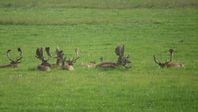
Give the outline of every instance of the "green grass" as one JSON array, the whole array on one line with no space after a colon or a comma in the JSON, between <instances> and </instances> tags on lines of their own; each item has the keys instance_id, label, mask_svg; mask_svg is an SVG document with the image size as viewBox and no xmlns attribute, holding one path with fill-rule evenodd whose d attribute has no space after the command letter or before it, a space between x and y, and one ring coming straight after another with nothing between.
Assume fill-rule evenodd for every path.
<instances>
[{"instance_id":1,"label":"green grass","mask_svg":"<svg viewBox=\"0 0 198 112\"><path fill-rule=\"evenodd\" d=\"M106 9L113 9L117 8L122 9L141 8L176 8L181 7L179 8L188 7L197 7L198 5L198 4L197 0L38 0L4 0L0 1L0 7L11 8L52 8L87 8Z\"/></svg>"},{"instance_id":2,"label":"green grass","mask_svg":"<svg viewBox=\"0 0 198 112\"><path fill-rule=\"evenodd\" d=\"M13 49L13 55L16 56L16 48L21 47L24 52L24 57L22 62L18 68L14 69L7 68L5 69L0 69L0 112L16 112L27 111L33 112L37 111L46 112L52 111L69 112L163 112L197 112L198 98L198 83L197 70L198 62L197 58L198 54L198 13L196 0L171 0L173 1L156 0L146 1L142 0L138 1L130 0L126 1L116 0L102 0L102 2L98 0L88 0L84 1L78 0L64 2L64 0L49 0L47 3L46 0L35 1L31 0L5 0L0 2L0 64L8 63L5 54L6 49ZM48 46L54 51L57 46L63 49L66 55L70 57L74 56L74 48L80 48L81 57L75 66L75 71L70 72L57 69L47 72L40 72L35 69L40 62L35 58L35 51L37 47L45 47ZM99 63L99 57L103 56L105 60L117 60L113 49L120 44L125 44L126 48L126 54L129 54L133 65L132 69L126 70L120 68L113 70L89 69L79 67L81 63L95 60ZM186 64L184 69L160 69L153 61L153 54L155 54L162 60L167 60L167 51L170 47L176 50L174 57L175 61ZM55 60L51 59L50 62L55 64Z\"/></svg>"}]
</instances>

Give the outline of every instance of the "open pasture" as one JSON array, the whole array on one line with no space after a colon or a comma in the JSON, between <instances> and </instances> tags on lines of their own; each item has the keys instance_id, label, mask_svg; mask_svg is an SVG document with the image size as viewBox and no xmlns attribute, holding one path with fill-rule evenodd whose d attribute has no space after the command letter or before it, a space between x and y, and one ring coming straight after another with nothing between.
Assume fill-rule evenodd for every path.
<instances>
[{"instance_id":1,"label":"open pasture","mask_svg":"<svg viewBox=\"0 0 198 112\"><path fill-rule=\"evenodd\" d=\"M198 112L198 58L198 12L197 8L198 4L197 0L173 0L169 1L159 0L84 0L41 0L37 1L33 0L0 0L0 64L8 63L5 53L7 49L16 50L19 46L23 50L24 56L19 67L14 69L10 68L0 69L0 112L19 112L23 111L34 112L40 111L41 112L57 111L64 112ZM36 70L36 66L41 62L35 58L35 52L37 47L50 47L53 52L57 46L64 50L65 55L69 57L74 56L74 48L80 48L80 58L75 65L75 71L67 71L56 69L49 72L43 72ZM79 65L84 62L95 61L98 63L101 56L106 60L116 61L116 56L113 49L119 44L124 44L126 49L125 53L130 55L130 59L132 62L132 68L126 70L122 68L106 70L100 69L91 69L83 68ZM168 51L169 47L175 49L174 61L180 62L185 64L185 68L177 69L161 69L153 60L154 53L160 59L165 61L168 57ZM54 58L49 61L55 63ZM13 56L18 55L14 51Z\"/></svg>"}]
</instances>

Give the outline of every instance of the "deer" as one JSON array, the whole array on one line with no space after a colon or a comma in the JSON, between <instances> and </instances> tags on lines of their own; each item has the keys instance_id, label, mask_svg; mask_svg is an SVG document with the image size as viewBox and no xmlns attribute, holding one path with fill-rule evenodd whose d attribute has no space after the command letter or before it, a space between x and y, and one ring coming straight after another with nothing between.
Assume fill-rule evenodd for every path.
<instances>
[{"instance_id":1,"label":"deer","mask_svg":"<svg viewBox=\"0 0 198 112\"><path fill-rule=\"evenodd\" d=\"M7 50L6 55L8 59L10 62L9 64L4 64L0 65L0 68L5 68L9 67L14 68L18 67L18 64L22 62L21 61L23 57L23 53L21 49L22 48L18 48L17 51L19 52L19 56L15 59L12 59L10 56L10 54L11 50L9 50L11 49Z\"/></svg>"},{"instance_id":2,"label":"deer","mask_svg":"<svg viewBox=\"0 0 198 112\"><path fill-rule=\"evenodd\" d=\"M103 68L117 68L118 66L122 66L126 68L130 68L132 67L127 65L131 63L131 61L129 61L129 54L128 56L124 56L124 45L120 45L115 48L115 53L118 57L117 62L101 62L100 64L96 65L96 67Z\"/></svg>"},{"instance_id":3,"label":"deer","mask_svg":"<svg viewBox=\"0 0 198 112\"><path fill-rule=\"evenodd\" d=\"M50 71L51 69L51 64L47 61L49 60L51 56L50 52L50 48L48 47L46 47L45 50L47 54L48 58L46 58L44 57L43 48L37 48L36 52L36 56L35 57L39 59L41 62L41 64L37 66L37 69L41 71Z\"/></svg>"},{"instance_id":4,"label":"deer","mask_svg":"<svg viewBox=\"0 0 198 112\"><path fill-rule=\"evenodd\" d=\"M67 60L67 56L66 58L65 56L62 62L62 69L64 70L73 71L74 69L74 67L73 66L80 57L79 54L79 50L80 49L76 48L75 51L76 56L72 58L68 58Z\"/></svg>"},{"instance_id":5,"label":"deer","mask_svg":"<svg viewBox=\"0 0 198 112\"><path fill-rule=\"evenodd\" d=\"M64 59L64 54L62 49L61 51L61 49L57 47L55 53L56 53L55 56L51 56L53 55L49 52L48 53L49 55L47 56L50 56L52 58L56 58L56 63L55 64L51 64L51 68L55 68L63 66L62 65L62 63Z\"/></svg>"},{"instance_id":6,"label":"deer","mask_svg":"<svg viewBox=\"0 0 198 112\"><path fill-rule=\"evenodd\" d=\"M154 62L160 66L162 68L183 68L184 66L184 64L178 63L174 63L173 60L173 54L174 50L173 49L169 49L169 53L170 57L169 56L170 59L168 61L162 62L157 59L155 55L153 55L154 61Z\"/></svg>"}]
</instances>

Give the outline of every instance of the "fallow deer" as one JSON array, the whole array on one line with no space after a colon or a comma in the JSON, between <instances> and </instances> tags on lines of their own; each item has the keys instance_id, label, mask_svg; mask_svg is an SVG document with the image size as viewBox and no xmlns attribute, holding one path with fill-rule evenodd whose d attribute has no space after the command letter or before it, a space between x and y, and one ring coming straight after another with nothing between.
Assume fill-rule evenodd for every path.
<instances>
[{"instance_id":1,"label":"fallow deer","mask_svg":"<svg viewBox=\"0 0 198 112\"><path fill-rule=\"evenodd\" d=\"M48 61L50 58L51 57L50 52L50 48L48 47L46 47L45 50L48 56L47 60L44 56L43 49L44 48L37 48L36 52L36 56L35 57L39 59L41 61L42 61L40 65L37 66L37 69L41 71L50 71L51 69L51 65L52 64L48 63Z\"/></svg>"},{"instance_id":2,"label":"fallow deer","mask_svg":"<svg viewBox=\"0 0 198 112\"><path fill-rule=\"evenodd\" d=\"M12 67L13 68L18 67L18 64L21 63L21 59L23 58L22 54L23 56L23 53L21 49L21 48L16 49L18 50L19 54L19 55L16 59L12 59L10 56L10 54L11 50L7 50L6 55L10 62L9 64L4 64L0 65L0 68Z\"/></svg>"},{"instance_id":3,"label":"fallow deer","mask_svg":"<svg viewBox=\"0 0 198 112\"><path fill-rule=\"evenodd\" d=\"M56 48L56 53L55 51L56 55L55 56L51 56L53 55L49 52L49 56L52 58L56 58L56 63L55 64L51 64L51 68L55 68L63 66L62 65L62 63L64 59L64 55L63 50L59 49L61 48Z\"/></svg>"},{"instance_id":4,"label":"fallow deer","mask_svg":"<svg viewBox=\"0 0 198 112\"><path fill-rule=\"evenodd\" d=\"M173 54L174 50L173 49L169 49L169 51L170 59L168 61L164 62L159 61L154 54L154 57L153 55L154 61L154 62L160 66L162 68L180 68L184 67L184 64L179 63L175 63L171 60L173 60L172 57L173 59Z\"/></svg>"},{"instance_id":5,"label":"fallow deer","mask_svg":"<svg viewBox=\"0 0 198 112\"><path fill-rule=\"evenodd\" d=\"M73 66L80 57L79 54L79 49L77 49L79 48L75 49L75 52L76 56L72 58L68 58L68 59L65 57L62 63L62 69L65 70L71 71L75 69L74 68Z\"/></svg>"},{"instance_id":6,"label":"fallow deer","mask_svg":"<svg viewBox=\"0 0 198 112\"><path fill-rule=\"evenodd\" d=\"M129 60L129 56L124 56L124 45L120 46L117 46L115 49L115 53L118 57L117 62L101 62L101 63L97 65L97 67L104 68L115 68L119 66L124 66L125 68L129 68L131 67L127 65L132 62L130 61Z\"/></svg>"}]
</instances>

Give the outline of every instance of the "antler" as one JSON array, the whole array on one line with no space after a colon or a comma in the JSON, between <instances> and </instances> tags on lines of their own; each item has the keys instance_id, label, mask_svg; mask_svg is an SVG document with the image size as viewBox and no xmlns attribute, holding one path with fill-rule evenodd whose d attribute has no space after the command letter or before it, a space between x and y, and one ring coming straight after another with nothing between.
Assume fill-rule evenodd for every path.
<instances>
[{"instance_id":1,"label":"antler","mask_svg":"<svg viewBox=\"0 0 198 112\"><path fill-rule=\"evenodd\" d=\"M116 55L120 56L121 57L125 56L124 55L124 45L120 46L117 46L115 50Z\"/></svg>"},{"instance_id":2,"label":"antler","mask_svg":"<svg viewBox=\"0 0 198 112\"><path fill-rule=\"evenodd\" d=\"M15 64L20 63L20 60L24 57L22 55L23 53L21 49L22 48L19 48L17 49L19 53L19 58L18 56L15 60L10 57L10 54L11 50L9 49L6 53L7 58L11 61L11 63Z\"/></svg>"},{"instance_id":3,"label":"antler","mask_svg":"<svg viewBox=\"0 0 198 112\"><path fill-rule=\"evenodd\" d=\"M76 48L75 51L76 57L72 59L72 62L75 63L76 63L76 62L80 57L79 51L80 53L79 48Z\"/></svg>"},{"instance_id":4,"label":"antler","mask_svg":"<svg viewBox=\"0 0 198 112\"><path fill-rule=\"evenodd\" d=\"M36 52L36 56L35 57L43 61L44 59L43 52L43 48L37 48Z\"/></svg>"},{"instance_id":5,"label":"antler","mask_svg":"<svg viewBox=\"0 0 198 112\"><path fill-rule=\"evenodd\" d=\"M124 56L124 52L125 48L124 50L124 45L119 45L121 46L117 46L115 50L116 55L118 55L118 57L117 64L120 65L121 65L127 68L131 68L126 66L128 65L128 64L132 62L130 61L129 60L129 54L128 56Z\"/></svg>"},{"instance_id":6,"label":"antler","mask_svg":"<svg viewBox=\"0 0 198 112\"><path fill-rule=\"evenodd\" d=\"M12 62L15 61L11 59L10 54L11 50L9 50L11 49L7 50L6 55L8 59Z\"/></svg>"},{"instance_id":7,"label":"antler","mask_svg":"<svg viewBox=\"0 0 198 112\"><path fill-rule=\"evenodd\" d=\"M44 62L48 61L51 56L50 52L50 48L48 47L46 47L45 50L48 56L48 59L45 59L44 56L43 52L43 48L37 48L36 53L36 58L40 59L43 63Z\"/></svg>"},{"instance_id":8,"label":"antler","mask_svg":"<svg viewBox=\"0 0 198 112\"><path fill-rule=\"evenodd\" d=\"M78 52L80 52L78 47L77 49L76 47L75 51L76 57L80 57L80 53Z\"/></svg>"},{"instance_id":9,"label":"antler","mask_svg":"<svg viewBox=\"0 0 198 112\"><path fill-rule=\"evenodd\" d=\"M160 64L162 62L160 62L156 59L155 55L153 55L154 61L155 63Z\"/></svg>"},{"instance_id":10,"label":"antler","mask_svg":"<svg viewBox=\"0 0 198 112\"><path fill-rule=\"evenodd\" d=\"M50 57L52 56L50 52L50 47L46 47L45 50L49 58Z\"/></svg>"},{"instance_id":11,"label":"antler","mask_svg":"<svg viewBox=\"0 0 198 112\"><path fill-rule=\"evenodd\" d=\"M21 48L16 49L18 50L19 54L19 56L16 60L16 62L19 62L23 57L23 53L21 49Z\"/></svg>"},{"instance_id":12,"label":"antler","mask_svg":"<svg viewBox=\"0 0 198 112\"><path fill-rule=\"evenodd\" d=\"M58 48L56 48L56 57L54 58L63 58L64 54L63 51Z\"/></svg>"},{"instance_id":13,"label":"antler","mask_svg":"<svg viewBox=\"0 0 198 112\"><path fill-rule=\"evenodd\" d=\"M169 49L170 57L170 58L169 62L171 62L173 58L173 54L174 50L173 49Z\"/></svg>"},{"instance_id":14,"label":"antler","mask_svg":"<svg viewBox=\"0 0 198 112\"><path fill-rule=\"evenodd\" d=\"M67 61L66 62L70 65L74 65L72 64L76 63L76 61L80 58L79 53L79 49L77 47L75 50L76 57L74 58L66 60L66 57L63 59Z\"/></svg>"}]
</instances>

